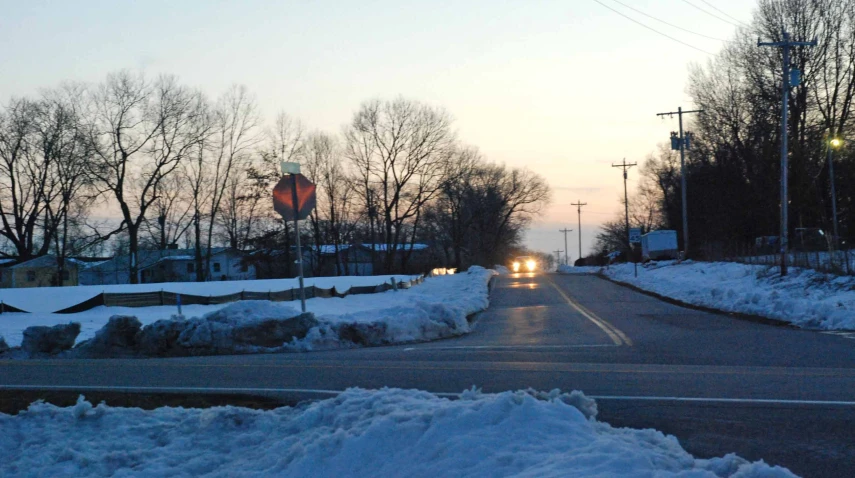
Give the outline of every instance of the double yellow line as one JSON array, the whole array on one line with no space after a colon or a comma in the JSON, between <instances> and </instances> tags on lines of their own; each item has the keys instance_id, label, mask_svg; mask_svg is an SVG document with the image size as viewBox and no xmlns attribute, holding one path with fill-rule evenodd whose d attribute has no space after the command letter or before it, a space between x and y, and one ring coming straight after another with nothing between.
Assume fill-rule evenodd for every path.
<instances>
[{"instance_id":1,"label":"double yellow line","mask_svg":"<svg viewBox=\"0 0 855 478\"><path fill-rule=\"evenodd\" d=\"M566 301L570 307L574 309L601 329L611 338L615 345L622 345L633 346L632 340L623 332L605 320L599 317L573 299L560 289L553 279L547 275L546 277L552 286L562 297Z\"/></svg>"}]
</instances>

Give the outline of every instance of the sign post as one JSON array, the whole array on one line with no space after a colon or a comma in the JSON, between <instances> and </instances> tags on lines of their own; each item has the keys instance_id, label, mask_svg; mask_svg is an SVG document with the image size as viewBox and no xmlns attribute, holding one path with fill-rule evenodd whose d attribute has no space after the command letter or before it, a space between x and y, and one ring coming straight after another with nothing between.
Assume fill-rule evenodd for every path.
<instances>
[{"instance_id":1,"label":"sign post","mask_svg":"<svg viewBox=\"0 0 855 478\"><path fill-rule=\"evenodd\" d=\"M630 245L637 244L641 244L641 228L630 228L629 239ZM634 276L637 277L637 262L635 258L635 252L631 247L629 252L633 255L634 271Z\"/></svg>"},{"instance_id":2,"label":"sign post","mask_svg":"<svg viewBox=\"0 0 855 478\"><path fill-rule=\"evenodd\" d=\"M303 265L303 260L299 227L299 220L306 218L315 207L316 202L315 185L300 173L300 163L281 162L281 168L284 175L273 189L273 196L274 208L286 221L293 220L296 238L298 276L300 291L301 308L302 312L306 312Z\"/></svg>"}]
</instances>

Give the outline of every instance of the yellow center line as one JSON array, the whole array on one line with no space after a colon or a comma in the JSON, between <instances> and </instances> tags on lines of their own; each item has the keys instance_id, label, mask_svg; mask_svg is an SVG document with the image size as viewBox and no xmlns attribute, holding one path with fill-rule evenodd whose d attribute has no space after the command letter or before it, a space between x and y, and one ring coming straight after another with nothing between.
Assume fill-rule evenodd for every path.
<instances>
[{"instance_id":1,"label":"yellow center line","mask_svg":"<svg viewBox=\"0 0 855 478\"><path fill-rule=\"evenodd\" d=\"M577 302L569 296L554 282L552 278L547 275L547 279L552 286L570 306L605 332L613 341L617 345L625 344L632 347L633 342L627 335L604 319L600 318L595 314Z\"/></svg>"}]
</instances>

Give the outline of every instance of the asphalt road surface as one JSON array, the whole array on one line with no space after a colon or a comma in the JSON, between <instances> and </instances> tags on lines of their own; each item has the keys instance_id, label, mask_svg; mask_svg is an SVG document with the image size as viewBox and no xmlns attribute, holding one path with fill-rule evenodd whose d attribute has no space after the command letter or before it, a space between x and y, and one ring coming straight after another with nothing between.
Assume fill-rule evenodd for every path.
<instances>
[{"instance_id":1,"label":"asphalt road surface","mask_svg":"<svg viewBox=\"0 0 855 478\"><path fill-rule=\"evenodd\" d=\"M803 476L855 476L855 342L851 335L823 333L770 325L679 307L591 275L516 274L498 278L491 293L491 307L477 317L474 332L464 337L422 344L297 354L183 358L179 359L0 361L0 389L167 391L263 394L297 398L322 397L351 386L417 388L438 393L457 393L474 385L489 393L523 388L579 390L598 399L599 419L620 427L655 428L678 437L683 446L698 457L719 456L729 452L783 466Z\"/></svg>"}]
</instances>

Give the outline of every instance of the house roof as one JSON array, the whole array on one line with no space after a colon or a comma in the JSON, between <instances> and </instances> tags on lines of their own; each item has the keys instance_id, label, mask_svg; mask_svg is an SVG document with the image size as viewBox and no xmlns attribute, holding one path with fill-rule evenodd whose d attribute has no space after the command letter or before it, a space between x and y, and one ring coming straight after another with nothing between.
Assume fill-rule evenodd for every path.
<instances>
[{"instance_id":1,"label":"house roof","mask_svg":"<svg viewBox=\"0 0 855 478\"><path fill-rule=\"evenodd\" d=\"M50 254L42 256L10 266L9 269L32 268L57 267L57 258L53 255ZM66 258L66 264L76 266L80 266L80 262L72 258Z\"/></svg>"},{"instance_id":2,"label":"house roof","mask_svg":"<svg viewBox=\"0 0 855 478\"><path fill-rule=\"evenodd\" d=\"M430 247L426 244L420 243L409 244L411 243L404 244L395 244L394 247L395 250L414 250L412 251L424 250ZM362 244L363 247L377 251L388 251L389 245L385 244Z\"/></svg>"}]
</instances>

